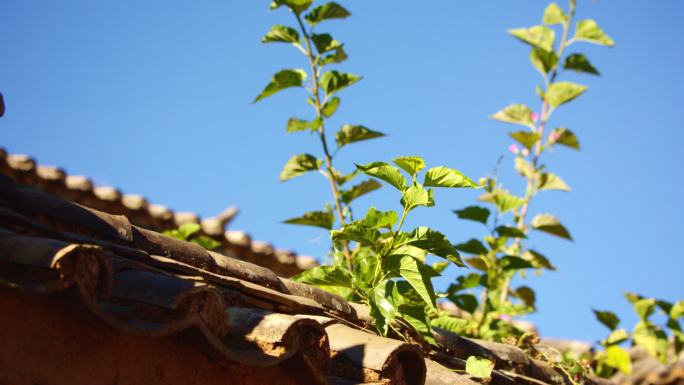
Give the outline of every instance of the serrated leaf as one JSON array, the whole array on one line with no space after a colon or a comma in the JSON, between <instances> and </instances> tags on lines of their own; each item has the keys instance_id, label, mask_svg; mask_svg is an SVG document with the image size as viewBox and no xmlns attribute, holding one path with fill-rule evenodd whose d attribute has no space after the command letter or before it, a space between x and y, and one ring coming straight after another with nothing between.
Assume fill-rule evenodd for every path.
<instances>
[{"instance_id":1,"label":"serrated leaf","mask_svg":"<svg viewBox=\"0 0 684 385\"><path fill-rule=\"evenodd\" d=\"M620 320L615 313L608 311L603 311L594 309L593 311L598 321L607 327L612 331L616 329L620 322Z\"/></svg>"},{"instance_id":2,"label":"serrated leaf","mask_svg":"<svg viewBox=\"0 0 684 385\"><path fill-rule=\"evenodd\" d=\"M478 206L471 206L458 210L452 211L461 219L471 220L482 223L486 225L488 218L490 214L490 210L484 207Z\"/></svg>"},{"instance_id":3,"label":"serrated leaf","mask_svg":"<svg viewBox=\"0 0 684 385\"><path fill-rule=\"evenodd\" d=\"M345 88L354 84L363 78L359 76L352 74L347 73L343 73L333 70L324 73L320 79L320 84L326 95L331 95Z\"/></svg>"},{"instance_id":4,"label":"serrated leaf","mask_svg":"<svg viewBox=\"0 0 684 385\"><path fill-rule=\"evenodd\" d=\"M481 241L475 238L473 238L465 242L454 245L454 248L460 251L467 253L476 255L480 255L487 254L488 250L482 243Z\"/></svg>"},{"instance_id":5,"label":"serrated leaf","mask_svg":"<svg viewBox=\"0 0 684 385\"><path fill-rule=\"evenodd\" d=\"M433 193L431 189L425 189L421 186L412 185L404 190L402 193L402 197L400 202L407 212L419 206L431 207L435 205L434 204Z\"/></svg>"},{"instance_id":6,"label":"serrated leaf","mask_svg":"<svg viewBox=\"0 0 684 385\"><path fill-rule=\"evenodd\" d=\"M492 119L507 123L517 124L533 128L534 126L531 115L532 113L531 109L527 105L521 104L511 104L491 116Z\"/></svg>"},{"instance_id":7,"label":"serrated leaf","mask_svg":"<svg viewBox=\"0 0 684 385\"><path fill-rule=\"evenodd\" d=\"M348 144L360 141L372 139L382 137L386 135L383 133L371 130L361 125L356 125L345 124L341 128L336 134L336 140L338 147L342 147Z\"/></svg>"},{"instance_id":8,"label":"serrated leaf","mask_svg":"<svg viewBox=\"0 0 684 385\"><path fill-rule=\"evenodd\" d=\"M288 121L286 129L286 132L294 132L306 130L311 130L312 128L312 122L311 122L293 117L288 120Z\"/></svg>"},{"instance_id":9,"label":"serrated leaf","mask_svg":"<svg viewBox=\"0 0 684 385\"><path fill-rule=\"evenodd\" d=\"M334 217L332 213L328 211L312 211L306 213L300 217L293 218L283 221L283 223L292 224L304 225L325 228L323 229L331 230L333 226L334 221Z\"/></svg>"},{"instance_id":10,"label":"serrated leaf","mask_svg":"<svg viewBox=\"0 0 684 385\"><path fill-rule=\"evenodd\" d=\"M505 190L497 189L491 192L484 194L478 199L485 202L489 202L495 204L501 213L502 214L515 209L519 207L525 203L524 199L511 194Z\"/></svg>"},{"instance_id":11,"label":"serrated leaf","mask_svg":"<svg viewBox=\"0 0 684 385\"><path fill-rule=\"evenodd\" d=\"M282 42L295 44L299 42L299 33L293 28L281 25L274 25L267 33L262 39L262 43Z\"/></svg>"},{"instance_id":12,"label":"serrated leaf","mask_svg":"<svg viewBox=\"0 0 684 385\"><path fill-rule=\"evenodd\" d=\"M566 128L555 128L549 136L549 144L558 144L562 145L578 150L580 149L580 145L577 137L573 132Z\"/></svg>"},{"instance_id":13,"label":"serrated leaf","mask_svg":"<svg viewBox=\"0 0 684 385\"><path fill-rule=\"evenodd\" d=\"M570 234L568 231L560 222L556 217L550 214L539 214L533 218L531 224L534 229L554 235L568 240L573 240Z\"/></svg>"},{"instance_id":14,"label":"serrated leaf","mask_svg":"<svg viewBox=\"0 0 684 385\"><path fill-rule=\"evenodd\" d=\"M410 256L404 256L401 260L399 272L402 277L406 279L409 284L414 288L428 307L433 308L435 307L435 295L429 274L424 270L425 265Z\"/></svg>"},{"instance_id":15,"label":"serrated leaf","mask_svg":"<svg viewBox=\"0 0 684 385\"><path fill-rule=\"evenodd\" d=\"M279 71L275 74L269 83L255 99L253 104L282 90L293 87L301 87L307 76L306 71L299 69L287 69Z\"/></svg>"},{"instance_id":16,"label":"serrated leaf","mask_svg":"<svg viewBox=\"0 0 684 385\"><path fill-rule=\"evenodd\" d=\"M543 16L543 23L548 25L561 24L565 23L567 19L567 16L561 8L557 3L553 2L548 5L545 10Z\"/></svg>"},{"instance_id":17,"label":"serrated leaf","mask_svg":"<svg viewBox=\"0 0 684 385\"><path fill-rule=\"evenodd\" d=\"M431 329L430 322L422 305L410 303L399 305L399 312L402 318L408 322L425 340L431 344L436 345ZM400 281L396 284L399 285Z\"/></svg>"},{"instance_id":18,"label":"serrated leaf","mask_svg":"<svg viewBox=\"0 0 684 385\"><path fill-rule=\"evenodd\" d=\"M550 85L544 95L544 99L554 108L571 101L578 97L587 90L587 86L577 84L570 82L558 82Z\"/></svg>"},{"instance_id":19,"label":"serrated leaf","mask_svg":"<svg viewBox=\"0 0 684 385\"><path fill-rule=\"evenodd\" d=\"M373 162L366 165L360 165L356 164L357 169L367 175L383 180L401 191L406 187L406 181L400 170L393 166L383 162Z\"/></svg>"},{"instance_id":20,"label":"serrated leaf","mask_svg":"<svg viewBox=\"0 0 684 385\"><path fill-rule=\"evenodd\" d=\"M351 15L344 7L339 4L335 2L328 2L313 9L310 13L305 16L305 18L312 26L317 24L324 20L335 19L343 19Z\"/></svg>"},{"instance_id":21,"label":"serrated leaf","mask_svg":"<svg viewBox=\"0 0 684 385\"><path fill-rule=\"evenodd\" d=\"M308 9L313 2L313 0L273 0L270 5L270 9L275 9L281 6L286 6L294 12L298 14Z\"/></svg>"},{"instance_id":22,"label":"serrated leaf","mask_svg":"<svg viewBox=\"0 0 684 385\"><path fill-rule=\"evenodd\" d=\"M281 181L286 181L288 180L306 173L310 171L318 170L322 164L322 161L309 154L300 154L292 157L288 161L281 172L279 177Z\"/></svg>"},{"instance_id":23,"label":"serrated leaf","mask_svg":"<svg viewBox=\"0 0 684 385\"><path fill-rule=\"evenodd\" d=\"M574 39L611 47L615 45L614 41L599 27L595 20L589 19L585 19L577 22L576 26Z\"/></svg>"},{"instance_id":24,"label":"serrated leaf","mask_svg":"<svg viewBox=\"0 0 684 385\"><path fill-rule=\"evenodd\" d=\"M486 379L491 377L494 368L494 364L490 359L474 356L469 356L466 362L465 371L470 375L477 378Z\"/></svg>"},{"instance_id":25,"label":"serrated leaf","mask_svg":"<svg viewBox=\"0 0 684 385\"><path fill-rule=\"evenodd\" d=\"M540 48L536 48L532 47L530 54L530 60L532 64L535 68L539 72L544 76L554 69L558 62L558 58L557 54L553 51L547 51Z\"/></svg>"},{"instance_id":26,"label":"serrated leaf","mask_svg":"<svg viewBox=\"0 0 684 385\"><path fill-rule=\"evenodd\" d=\"M628 375L631 374L631 361L629 353L622 348L614 345L607 348L605 352L605 364L612 367L617 369L622 372Z\"/></svg>"},{"instance_id":27,"label":"serrated leaf","mask_svg":"<svg viewBox=\"0 0 684 385\"><path fill-rule=\"evenodd\" d=\"M398 219L398 214L394 211L378 211L372 206L368 211L366 215L363 220L364 225L368 226L368 227L377 229L384 228L392 228Z\"/></svg>"},{"instance_id":28,"label":"serrated leaf","mask_svg":"<svg viewBox=\"0 0 684 385\"><path fill-rule=\"evenodd\" d=\"M510 132L509 135L512 138L529 150L534 146L539 139L539 134L535 132L525 131L518 131L514 132Z\"/></svg>"},{"instance_id":29,"label":"serrated leaf","mask_svg":"<svg viewBox=\"0 0 684 385\"><path fill-rule=\"evenodd\" d=\"M346 204L350 203L357 198L361 196L379 189L383 186L380 183L374 180L367 180L353 186L347 190L343 190L340 192L341 196L341 200Z\"/></svg>"},{"instance_id":30,"label":"serrated leaf","mask_svg":"<svg viewBox=\"0 0 684 385\"><path fill-rule=\"evenodd\" d=\"M372 228L360 223L357 222L345 225L339 230L335 230L331 231L331 236L332 240L344 240L358 242L358 243L370 246L374 246L376 241L380 238L380 232L376 229Z\"/></svg>"},{"instance_id":31,"label":"serrated leaf","mask_svg":"<svg viewBox=\"0 0 684 385\"><path fill-rule=\"evenodd\" d=\"M515 227L507 226L498 226L496 229L497 234L501 237L518 238L527 238L527 237L523 231Z\"/></svg>"},{"instance_id":32,"label":"serrated leaf","mask_svg":"<svg viewBox=\"0 0 684 385\"><path fill-rule=\"evenodd\" d=\"M430 320L432 326L436 327L455 333L459 334L463 332L471 323L471 321L459 318L446 314L442 313L437 317Z\"/></svg>"},{"instance_id":33,"label":"serrated leaf","mask_svg":"<svg viewBox=\"0 0 684 385\"><path fill-rule=\"evenodd\" d=\"M415 156L404 156L402 157L397 157L393 159L394 163L401 168L411 175L414 176L425 167L424 161L421 157Z\"/></svg>"},{"instance_id":34,"label":"serrated leaf","mask_svg":"<svg viewBox=\"0 0 684 385\"><path fill-rule=\"evenodd\" d=\"M327 118L329 118L335 113L338 108L340 103L340 99L337 97L333 97L328 101L324 104L321 110L322 114Z\"/></svg>"},{"instance_id":35,"label":"serrated leaf","mask_svg":"<svg viewBox=\"0 0 684 385\"><path fill-rule=\"evenodd\" d=\"M591 74L596 75L600 75L599 71L589 62L585 55L579 53L575 53L566 57L565 64L564 62L563 68L567 70L572 70L578 72Z\"/></svg>"},{"instance_id":36,"label":"serrated leaf","mask_svg":"<svg viewBox=\"0 0 684 385\"><path fill-rule=\"evenodd\" d=\"M540 25L527 28L509 29L508 32L523 42L535 47L543 49L546 51L553 51L553 46L555 38L555 32L551 28Z\"/></svg>"},{"instance_id":37,"label":"serrated leaf","mask_svg":"<svg viewBox=\"0 0 684 385\"><path fill-rule=\"evenodd\" d=\"M450 261L459 266L465 266L462 261L457 251L449 241L446 236L438 231L425 227L418 227L411 232L406 240L405 244L413 246L424 250L431 254L441 257Z\"/></svg>"},{"instance_id":38,"label":"serrated leaf","mask_svg":"<svg viewBox=\"0 0 684 385\"><path fill-rule=\"evenodd\" d=\"M372 290L373 295L372 297L372 301L383 319L380 323L376 321L376 328L380 327L382 335L386 335L390 323L393 321L397 314L398 310L398 305L395 301L395 297L394 293L396 290L394 281L390 280L385 280L376 285Z\"/></svg>"},{"instance_id":39,"label":"serrated leaf","mask_svg":"<svg viewBox=\"0 0 684 385\"><path fill-rule=\"evenodd\" d=\"M441 166L431 168L426 172L423 185L427 187L465 188L478 188L479 186L466 176L457 170Z\"/></svg>"},{"instance_id":40,"label":"serrated leaf","mask_svg":"<svg viewBox=\"0 0 684 385\"><path fill-rule=\"evenodd\" d=\"M351 288L352 286L352 276L346 269L334 266L318 266L305 271L291 278L292 280L316 286L337 286Z\"/></svg>"},{"instance_id":41,"label":"serrated leaf","mask_svg":"<svg viewBox=\"0 0 684 385\"><path fill-rule=\"evenodd\" d=\"M322 34L312 34L311 38L317 51L320 55L336 49L342 46L340 42L336 40L328 33Z\"/></svg>"},{"instance_id":42,"label":"serrated leaf","mask_svg":"<svg viewBox=\"0 0 684 385\"><path fill-rule=\"evenodd\" d=\"M558 176L552 173L546 172L547 173L542 173L537 181L537 190L551 190L570 191L570 187Z\"/></svg>"}]
</instances>

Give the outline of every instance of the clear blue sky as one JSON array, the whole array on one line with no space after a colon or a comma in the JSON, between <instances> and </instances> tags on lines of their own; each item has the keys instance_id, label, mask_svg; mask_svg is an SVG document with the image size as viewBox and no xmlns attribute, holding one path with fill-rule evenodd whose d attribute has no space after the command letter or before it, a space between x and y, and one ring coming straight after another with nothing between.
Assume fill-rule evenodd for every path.
<instances>
[{"instance_id":1,"label":"clear blue sky","mask_svg":"<svg viewBox=\"0 0 684 385\"><path fill-rule=\"evenodd\" d=\"M210 216L233 204L242 210L233 227L304 254L322 256L328 245L327 234L317 229L283 225L279 221L320 207L329 194L324 179L312 174L283 184L276 179L283 163L294 153L318 151L317 143L305 134L285 136L284 128L287 117L309 113L301 92L288 91L256 105L249 104L277 69L304 66L301 56L288 47L258 43L271 24L292 22L285 11L268 12L268 1L91 1L7 0L0 2L0 90L5 96L8 112L0 121L0 144L11 152L32 154L42 163L64 166L70 173L91 176L98 182L147 196L151 201ZM684 85L684 52L680 27L684 6L681 1L579 0L578 17L594 17L618 43L614 49L578 44L603 74L600 78L571 76L591 87L586 95L555 113L552 123L574 129L583 144L581 153L560 149L547 158L549 167L571 184L573 193L550 192L536 202L532 212L552 211L573 231L575 243L535 235L530 242L552 259L560 271L527 280L538 292L539 313L529 318L538 324L543 335L598 340L605 332L590 312L591 307L615 309L632 327L634 318L621 294L627 290L667 299L684 299L682 241L682 175L684 135L681 125L681 90ZM350 171L352 161L361 163L404 155L423 155L430 165L453 166L474 177L485 175L508 146L507 127L486 117L512 101L535 104L534 87L540 79L528 62L528 49L505 33L506 28L538 24L546 1L438 1L404 2L344 0L354 17L323 26L345 43L351 59L340 68L365 76L362 82L342 94L342 104L333 124L356 123L391 134L385 139L365 142L341 153L337 165ZM459 221L450 211L474 203L474 192L438 190L436 208L420 209L409 225L432 224L455 242L482 235L478 225ZM383 209L397 208L398 197L388 189L359 200L355 210L364 212L371 203ZM507 155L502 170L507 187L520 192L520 182L512 176L512 158Z\"/></svg>"}]
</instances>

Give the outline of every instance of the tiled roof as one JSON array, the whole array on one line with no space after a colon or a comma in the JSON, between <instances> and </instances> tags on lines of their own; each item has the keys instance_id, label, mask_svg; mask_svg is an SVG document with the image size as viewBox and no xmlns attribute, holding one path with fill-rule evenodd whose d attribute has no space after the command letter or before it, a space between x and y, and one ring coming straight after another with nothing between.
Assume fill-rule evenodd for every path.
<instances>
[{"instance_id":1,"label":"tiled roof","mask_svg":"<svg viewBox=\"0 0 684 385\"><path fill-rule=\"evenodd\" d=\"M194 244L170 238L131 223L126 216L109 214L74 203L33 188L21 186L0 174L0 291L40 297L69 291L99 321L123 333L159 338L175 335L189 329L199 330L206 345L221 353L222 359L250 366L264 367L296 363L298 369L287 371L289 375L304 378L300 383L367 384L475 384L462 370L469 355L488 357L497 364L491 384L569 384L563 374L546 363L532 359L517 347L467 339L445 331L435 330L439 347L430 347L406 324L398 321L396 327L413 338L411 343L374 335L366 306L348 304L342 297L277 276L273 271L257 265L206 250Z\"/></svg>"},{"instance_id":2,"label":"tiled roof","mask_svg":"<svg viewBox=\"0 0 684 385\"><path fill-rule=\"evenodd\" d=\"M36 160L29 156L21 154L10 154L4 149L0 147L0 172L10 176L20 184L29 185L80 204L108 213L126 216L133 224L159 232L176 228L183 223L197 223L201 225L201 231L219 242L218 251L225 254L269 268L279 275L288 277L317 265L314 257L299 255L292 251L275 247L269 243L252 239L248 234L242 231L229 230L225 228L237 213L237 208L231 207L215 217L209 218L202 218L195 213L174 211L163 205L151 203L142 195L123 193L116 188L109 186L96 186L90 178L78 175L71 175L59 167L38 164Z\"/></svg>"}]
</instances>

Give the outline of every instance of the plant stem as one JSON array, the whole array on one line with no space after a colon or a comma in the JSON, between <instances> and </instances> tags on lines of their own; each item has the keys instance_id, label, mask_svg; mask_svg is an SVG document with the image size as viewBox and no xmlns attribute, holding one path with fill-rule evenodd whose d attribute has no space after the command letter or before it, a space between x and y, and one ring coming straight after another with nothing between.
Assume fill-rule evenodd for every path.
<instances>
[{"instance_id":1,"label":"plant stem","mask_svg":"<svg viewBox=\"0 0 684 385\"><path fill-rule=\"evenodd\" d=\"M319 68L313 53L311 38L303 23L299 14L295 12L295 16L305 39L306 47L306 53L312 73L313 85L311 92L314 98L314 105L318 119L320 120L319 137L323 149L325 166L327 170L327 178L330 184L334 202L339 220L342 226L346 224L342 207L341 197L338 184L335 178L332 162L332 157L328 148L325 131L324 117L322 111L322 104L320 99L319 74ZM349 249L349 245L347 241L342 241L342 246L349 271L352 271L351 253Z\"/></svg>"}]
</instances>

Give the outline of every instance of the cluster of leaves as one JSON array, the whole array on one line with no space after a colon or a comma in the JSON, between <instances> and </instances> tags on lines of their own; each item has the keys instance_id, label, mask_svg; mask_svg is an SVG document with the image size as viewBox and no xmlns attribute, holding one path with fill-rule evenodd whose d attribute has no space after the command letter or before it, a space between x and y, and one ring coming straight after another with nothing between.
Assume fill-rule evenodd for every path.
<instances>
[{"instance_id":1,"label":"cluster of leaves","mask_svg":"<svg viewBox=\"0 0 684 385\"><path fill-rule=\"evenodd\" d=\"M626 298L632 304L633 308L639 319L631 333L623 328L619 328L620 320L615 314L609 311L594 310L597 320L611 330L609 336L598 343L604 349L595 354L595 372L602 377L611 377L617 370L627 374L631 374L631 362L629 352L620 346L628 342L643 349L647 353L665 363L672 356L677 357L684 347L684 333L681 328L680 319L684 319L684 300L673 303L652 298L647 298L631 293L627 293ZM665 325L657 325L651 319L657 309L666 317ZM667 329L669 329L672 339L672 345L668 336ZM670 354L671 347L674 354Z\"/></svg>"},{"instance_id":2,"label":"cluster of leaves","mask_svg":"<svg viewBox=\"0 0 684 385\"><path fill-rule=\"evenodd\" d=\"M194 243L208 250L213 250L220 246L220 243L211 237L201 234L201 225L194 223L186 223L181 225L176 229L163 231L163 234L173 238Z\"/></svg>"},{"instance_id":3,"label":"cluster of leaves","mask_svg":"<svg viewBox=\"0 0 684 385\"><path fill-rule=\"evenodd\" d=\"M587 86L567 81L558 81L558 77L566 70L593 75L600 74L583 53L568 53L568 48L579 41L613 47L614 41L591 18L574 22L574 37L570 38L576 3L571 0L567 13L556 3L549 4L544 11L541 24L526 28L510 29L509 33L530 47L530 63L541 75L543 83L535 88L541 105L539 114L527 105L518 103L509 105L491 116L495 120L522 127L508 134L516 143L509 149L515 154L514 165L517 172L525 181L526 187L523 195L516 195L503 188L494 175L483 179L485 190L479 200L493 207L470 206L454 212L459 218L479 222L487 228L487 235L481 240L474 238L455 246L458 250L471 255L464 260L479 272L460 277L449 288L446 296L462 311L459 318L443 312L432 324L458 333L481 338L505 341L510 337L519 338L523 333L510 322L511 318L535 311L535 292L528 286L510 287L515 275L525 277L528 271L555 270L554 265L542 253L527 246L525 242L531 231L543 232L566 240L572 240L570 232L555 215L541 213L529 219L530 206L534 198L543 191L570 191L568 185L561 177L550 171L542 161L542 155L558 145L578 150L579 142L576 135L565 127L550 128L549 119L559 107L576 99L587 90ZM473 290L480 290L480 300L473 294Z\"/></svg>"},{"instance_id":4,"label":"cluster of leaves","mask_svg":"<svg viewBox=\"0 0 684 385\"><path fill-rule=\"evenodd\" d=\"M309 131L318 136L323 154L318 157L311 154L294 155L283 168L279 179L286 181L315 170L326 178L331 188L332 202L323 210L308 212L285 223L320 227L331 231L333 265L317 267L292 278L322 288L353 301L368 304L378 333L385 335L391 330L402 336L393 323L399 316L427 338L431 339L430 313L436 311L436 294L431 281L450 263L463 266L458 252L442 233L427 227L419 227L407 232L401 229L409 212L420 206L434 206L433 190L429 187L464 188L478 187L471 180L456 170L445 167L432 167L425 172L422 183L418 183L418 174L426 167L422 158L414 156L393 158L394 165L382 162L358 165L353 172L345 174L337 170L332 163L341 149L356 142L382 137L383 133L355 124L343 124L335 135L336 148L331 152L326 135L326 123L336 113L341 102L338 92L360 81L360 76L327 68L348 59L343 44L330 35L317 30L320 23L333 19L344 19L351 13L338 3L328 2L313 8L313 0L277 0L272 2L271 9L285 7L294 15L298 28L275 24L261 42L290 44L305 56L309 65L309 69L285 69L278 72L256 98L255 102L288 88L304 88L308 93L307 103L315 110L313 119L290 118L286 127L287 132ZM401 215L396 211L379 211L371 207L363 219L354 220L350 204L357 198L381 187L381 180L400 192ZM372 177L349 188L345 185L361 173ZM431 254L443 258L445 262L430 266L426 264L426 257ZM401 169L410 176L408 181Z\"/></svg>"}]
</instances>

